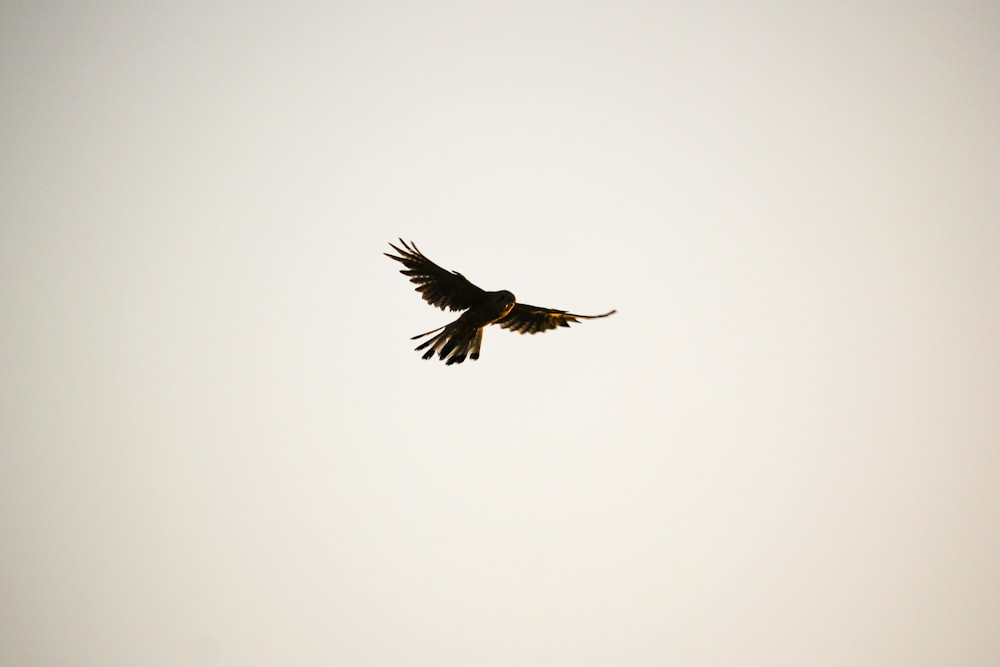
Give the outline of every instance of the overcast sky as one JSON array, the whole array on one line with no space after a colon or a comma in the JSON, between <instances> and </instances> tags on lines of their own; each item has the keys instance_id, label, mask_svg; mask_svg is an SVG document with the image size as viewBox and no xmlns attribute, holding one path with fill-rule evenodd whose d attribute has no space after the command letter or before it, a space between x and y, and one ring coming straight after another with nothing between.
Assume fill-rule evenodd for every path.
<instances>
[{"instance_id":1,"label":"overcast sky","mask_svg":"<svg viewBox=\"0 0 1000 667\"><path fill-rule=\"evenodd\" d=\"M0 3L0 664L26 666L326 665L352 666L977 666L1000 664L1000 13L996 2L357 2ZM427 306L383 252L398 236L416 242L431 259L488 289L508 289L530 304L616 316L530 337L487 328L480 360L450 367L420 358L410 337L456 317Z\"/></svg>"}]
</instances>

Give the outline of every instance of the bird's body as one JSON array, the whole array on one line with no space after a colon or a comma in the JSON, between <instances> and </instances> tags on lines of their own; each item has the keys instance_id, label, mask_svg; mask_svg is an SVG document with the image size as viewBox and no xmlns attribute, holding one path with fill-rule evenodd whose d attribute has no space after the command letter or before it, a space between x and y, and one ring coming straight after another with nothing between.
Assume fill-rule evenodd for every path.
<instances>
[{"instance_id":1,"label":"bird's body","mask_svg":"<svg viewBox=\"0 0 1000 667\"><path fill-rule=\"evenodd\" d=\"M417 339L436 334L415 349L419 351L428 348L422 358L429 359L436 354L449 365L462 362L467 358L479 359L484 327L493 324L524 334L542 332L559 326L566 327L580 318L585 319L601 318L613 314L614 310L596 316L578 315L559 310L537 307L519 303L511 292L504 290L488 292L474 285L458 272L445 270L427 259L414 244L408 244L400 239L403 248L389 244L399 255L384 254L406 266L400 272L408 276L427 302L442 309L465 311L458 319L444 326L413 337Z\"/></svg>"}]
</instances>

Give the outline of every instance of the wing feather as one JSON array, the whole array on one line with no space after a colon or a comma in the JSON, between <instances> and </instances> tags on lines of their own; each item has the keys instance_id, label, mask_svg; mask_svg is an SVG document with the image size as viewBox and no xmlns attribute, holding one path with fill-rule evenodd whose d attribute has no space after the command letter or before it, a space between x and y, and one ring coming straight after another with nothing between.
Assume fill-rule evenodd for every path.
<instances>
[{"instance_id":1,"label":"wing feather","mask_svg":"<svg viewBox=\"0 0 1000 667\"><path fill-rule=\"evenodd\" d=\"M388 257L403 264L406 268L399 272L409 277L410 281L418 286L414 289L420 293L425 301L443 310L465 310L481 302L486 292L472 283L457 271L449 271L439 266L424 256L415 244L406 242L401 239L402 248L389 244L399 255L383 253Z\"/></svg>"},{"instance_id":2,"label":"wing feather","mask_svg":"<svg viewBox=\"0 0 1000 667\"><path fill-rule=\"evenodd\" d=\"M526 304L518 303L505 317L496 322L499 326L521 334L533 334L550 330L559 327L568 327L572 323L578 323L580 319L594 319L606 317L615 313L616 309L599 315L580 315L561 310L538 307Z\"/></svg>"}]
</instances>

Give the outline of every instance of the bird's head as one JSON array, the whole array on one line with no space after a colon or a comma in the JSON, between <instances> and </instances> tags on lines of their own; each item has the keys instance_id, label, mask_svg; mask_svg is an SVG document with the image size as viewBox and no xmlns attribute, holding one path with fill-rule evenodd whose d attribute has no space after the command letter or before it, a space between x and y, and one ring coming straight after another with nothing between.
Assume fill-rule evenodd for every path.
<instances>
[{"instance_id":1,"label":"bird's head","mask_svg":"<svg viewBox=\"0 0 1000 667\"><path fill-rule=\"evenodd\" d=\"M502 312L502 316L507 314L513 308L516 303L516 298L514 294L506 290L500 290L502 291L492 292L491 295L492 300L497 309Z\"/></svg>"}]
</instances>

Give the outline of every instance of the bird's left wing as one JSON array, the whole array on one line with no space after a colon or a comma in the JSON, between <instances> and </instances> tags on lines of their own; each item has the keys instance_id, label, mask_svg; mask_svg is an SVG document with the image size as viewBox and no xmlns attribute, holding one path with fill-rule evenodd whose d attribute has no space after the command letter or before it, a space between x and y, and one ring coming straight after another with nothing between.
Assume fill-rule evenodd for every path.
<instances>
[{"instance_id":1,"label":"bird's left wing","mask_svg":"<svg viewBox=\"0 0 1000 667\"><path fill-rule=\"evenodd\" d=\"M600 315L579 315L560 310L538 307L525 304L517 303L507 315L495 323L504 328L523 334L533 334L560 327L568 327L572 323L578 323L580 319L594 319L606 317L616 312L616 309Z\"/></svg>"},{"instance_id":2,"label":"bird's left wing","mask_svg":"<svg viewBox=\"0 0 1000 667\"><path fill-rule=\"evenodd\" d=\"M439 266L424 256L415 244L406 242L401 239L402 248L389 244L400 256L383 253L388 257L403 264L406 268L400 271L417 285L416 289L428 303L444 310L465 310L481 302L487 293L472 283L461 274L455 271L449 271Z\"/></svg>"}]
</instances>

